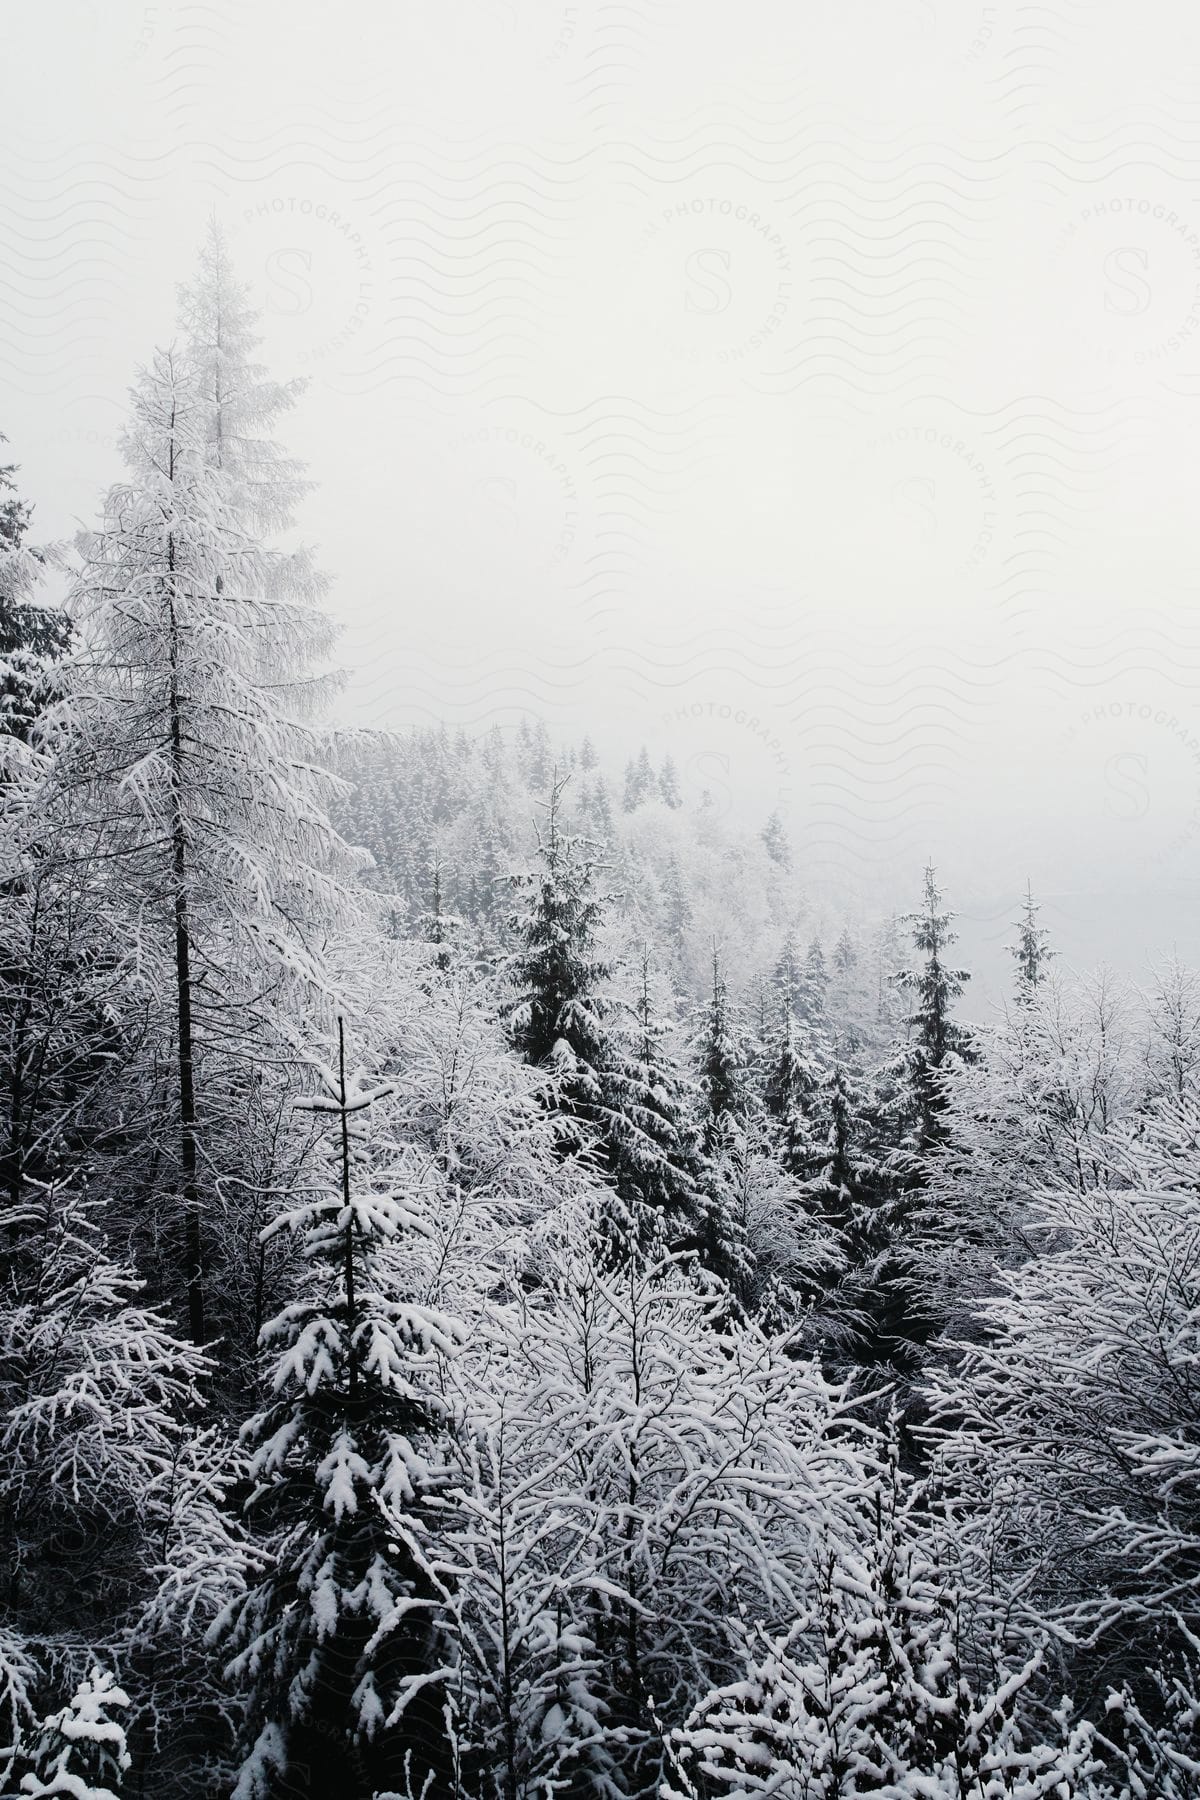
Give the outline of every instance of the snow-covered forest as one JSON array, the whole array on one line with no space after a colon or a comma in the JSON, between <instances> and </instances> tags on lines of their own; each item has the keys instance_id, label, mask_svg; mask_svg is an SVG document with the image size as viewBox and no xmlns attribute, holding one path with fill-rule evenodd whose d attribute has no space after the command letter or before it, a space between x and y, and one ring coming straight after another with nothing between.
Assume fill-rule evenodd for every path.
<instances>
[{"instance_id":1,"label":"snow-covered forest","mask_svg":"<svg viewBox=\"0 0 1200 1800\"><path fill-rule=\"evenodd\" d=\"M546 730L356 732L328 724L337 652L320 573L295 537L304 473L276 441L301 386L280 380L216 226L129 399L122 477L76 544L40 544L15 442L0 476L0 803L3 819L0 991L0 1794L80 1800L384 1800L634 1800L1184 1800L1200 1793L1200 974L1164 959L1135 984L1066 967L1039 921L1035 870L1014 869L1008 1004L977 1017L955 951L953 900L930 865L880 920L814 906L785 820L684 805L675 769Z\"/></svg>"}]
</instances>

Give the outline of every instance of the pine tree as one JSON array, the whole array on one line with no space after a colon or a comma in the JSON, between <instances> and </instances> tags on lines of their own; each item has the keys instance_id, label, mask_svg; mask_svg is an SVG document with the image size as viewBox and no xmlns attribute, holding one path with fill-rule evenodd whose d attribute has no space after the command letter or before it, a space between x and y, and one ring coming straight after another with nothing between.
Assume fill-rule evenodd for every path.
<instances>
[{"instance_id":1,"label":"pine tree","mask_svg":"<svg viewBox=\"0 0 1200 1800\"><path fill-rule=\"evenodd\" d=\"M219 1133L237 1113L255 1028L275 1038L270 1064L286 1031L269 1023L291 996L318 1007L327 984L313 938L355 914L351 885L360 863L333 831L327 813L341 786L319 767L319 743L304 717L321 685L311 672L330 644L330 622L311 604L322 588L304 555L263 549L253 536L257 520L283 521L296 494L290 468L254 430L292 397L261 381L246 355L252 318L221 262L211 259L184 310L199 335L203 321L221 320L217 350L200 334L188 352L160 354L139 380L124 448L131 478L109 494L103 527L81 540L85 562L72 597L88 643L67 674L60 723L69 736L63 777L76 811L105 819L104 853L136 925L141 976L170 1004L174 1067L181 1274L192 1336L204 1340L208 1299L202 1226L201 1140L208 1171L220 1169Z\"/></svg>"},{"instance_id":2,"label":"pine tree","mask_svg":"<svg viewBox=\"0 0 1200 1800\"><path fill-rule=\"evenodd\" d=\"M941 1138L940 1121L945 1102L940 1078L949 1056L966 1048L966 1034L951 1016L951 1004L962 992L970 972L946 966L945 953L957 939L950 927L954 915L945 909L932 862L925 869L923 908L902 916L924 961L917 967L896 972L891 978L895 986L911 995L914 1005L909 1017L911 1058L910 1075L915 1113L912 1147L918 1156L926 1154Z\"/></svg>"},{"instance_id":3,"label":"pine tree","mask_svg":"<svg viewBox=\"0 0 1200 1800\"><path fill-rule=\"evenodd\" d=\"M1027 884L1023 914L1017 926L1019 940L1009 950L1017 966L1016 996L1019 1003L1027 1003L1044 976L1046 961L1056 953L1049 947L1048 934L1037 922L1039 908L1033 900L1031 886Z\"/></svg>"},{"instance_id":4,"label":"pine tree","mask_svg":"<svg viewBox=\"0 0 1200 1800\"><path fill-rule=\"evenodd\" d=\"M790 870L792 863L790 843L779 813L775 810L769 817L760 835L769 857L774 864L785 870Z\"/></svg>"},{"instance_id":5,"label":"pine tree","mask_svg":"<svg viewBox=\"0 0 1200 1800\"><path fill-rule=\"evenodd\" d=\"M63 612L41 603L34 597L48 567L59 559L55 550L29 548L25 542L33 508L18 497L15 483L16 465L0 466L0 751L6 735L27 744L36 718L54 696L53 666L67 653L71 640L70 618ZM0 777L8 776L6 761L0 756ZM0 432L0 443L8 441Z\"/></svg>"},{"instance_id":6,"label":"pine tree","mask_svg":"<svg viewBox=\"0 0 1200 1800\"><path fill-rule=\"evenodd\" d=\"M821 1071L807 1038L808 1034L795 1017L784 994L778 1000L778 1023L770 1041L764 1088L764 1100L769 1113L776 1123L780 1153L785 1170L803 1180L812 1176L816 1154L811 1117L814 1097L821 1082Z\"/></svg>"},{"instance_id":7,"label":"pine tree","mask_svg":"<svg viewBox=\"0 0 1200 1800\"><path fill-rule=\"evenodd\" d=\"M829 980L823 949L819 940L814 937L808 946L800 972L801 993L799 1003L799 1017L815 1022L823 1018L826 1010L826 998Z\"/></svg>"},{"instance_id":8,"label":"pine tree","mask_svg":"<svg viewBox=\"0 0 1200 1800\"><path fill-rule=\"evenodd\" d=\"M635 1207L645 1207L662 1216L665 1228L677 1236L681 1229L694 1229L703 1204L699 1188L699 1158L682 1077L667 1052L666 1031L652 988L650 950L643 946L629 1029L616 1036L608 1086L618 1094L619 1106L614 1108L612 1175L619 1195Z\"/></svg>"},{"instance_id":9,"label":"pine tree","mask_svg":"<svg viewBox=\"0 0 1200 1800\"><path fill-rule=\"evenodd\" d=\"M789 928L772 969L772 987L793 1016L801 1016L805 998L803 963L795 938L794 929Z\"/></svg>"},{"instance_id":10,"label":"pine tree","mask_svg":"<svg viewBox=\"0 0 1200 1800\"><path fill-rule=\"evenodd\" d=\"M696 1044L698 1081L701 1097L701 1129L706 1150L714 1147L723 1121L741 1111L745 1102L743 1075L745 1060L744 1038L730 1000L718 949L714 943L711 964L711 987L708 1001L700 1015Z\"/></svg>"},{"instance_id":11,"label":"pine tree","mask_svg":"<svg viewBox=\"0 0 1200 1800\"><path fill-rule=\"evenodd\" d=\"M809 1184L809 1191L822 1216L861 1250L863 1236L870 1236L865 1224L874 1205L881 1168L872 1144L872 1100L865 1083L840 1055L824 1075L812 1102L815 1159L819 1166Z\"/></svg>"},{"instance_id":12,"label":"pine tree","mask_svg":"<svg viewBox=\"0 0 1200 1800\"><path fill-rule=\"evenodd\" d=\"M678 856L673 851L668 857L664 872L662 892L663 910L663 927L677 964L685 957L687 946L687 932L692 920L692 911L685 880Z\"/></svg>"},{"instance_id":13,"label":"pine tree","mask_svg":"<svg viewBox=\"0 0 1200 1800\"><path fill-rule=\"evenodd\" d=\"M527 1062L554 1077L556 1109L564 1120L563 1145L567 1153L578 1153L602 1131L606 1112L605 1075L607 1048L602 987L612 972L595 948L604 909L594 892L596 849L594 841L563 831L562 798L566 783L555 775L551 785L544 829L538 828L538 871L516 878L514 885L524 905L510 922L519 946L511 961L510 978L516 994L509 1011L513 1045Z\"/></svg>"},{"instance_id":14,"label":"pine tree","mask_svg":"<svg viewBox=\"0 0 1200 1800\"><path fill-rule=\"evenodd\" d=\"M94 1666L67 1706L43 1720L42 1735L35 1755L36 1769L22 1778L21 1793L35 1800L120 1800L119 1790L131 1765L124 1728L113 1714L130 1705L128 1697L109 1672Z\"/></svg>"},{"instance_id":15,"label":"pine tree","mask_svg":"<svg viewBox=\"0 0 1200 1800\"><path fill-rule=\"evenodd\" d=\"M362 1117L391 1094L390 1086L346 1067L344 1029L339 1019L336 1062L313 1064L320 1090L300 1104L332 1128L327 1155L328 1185L266 1228L299 1235L309 1276L304 1288L263 1331L264 1345L275 1348L274 1401L246 1427L254 1486L248 1514L269 1550L262 1573L223 1613L213 1634L235 1651L228 1673L247 1697L251 1739L234 1790L236 1800L262 1800L296 1791L333 1792L365 1800L386 1789L420 1793L427 1778L438 1792L453 1763L438 1690L447 1677L437 1646L441 1588L423 1549L437 1477L429 1459L439 1415L437 1359L455 1354L462 1331L446 1314L397 1296L395 1244L427 1229L413 1198L404 1150L391 1167L375 1168L384 1146L363 1135Z\"/></svg>"},{"instance_id":16,"label":"pine tree","mask_svg":"<svg viewBox=\"0 0 1200 1800\"><path fill-rule=\"evenodd\" d=\"M424 941L433 947L433 965L443 976L451 966L453 947L461 933L463 920L446 909L443 892L443 867L440 855L436 851L429 865L428 907L417 918L416 927Z\"/></svg>"},{"instance_id":17,"label":"pine tree","mask_svg":"<svg viewBox=\"0 0 1200 1800\"><path fill-rule=\"evenodd\" d=\"M668 753L661 764L657 780L659 797L670 810L680 810L683 805L683 798L675 763Z\"/></svg>"},{"instance_id":18,"label":"pine tree","mask_svg":"<svg viewBox=\"0 0 1200 1800\"><path fill-rule=\"evenodd\" d=\"M606 781L601 776L596 779L589 792L586 809L588 817L601 840L610 840L614 830L614 821L611 801Z\"/></svg>"}]
</instances>

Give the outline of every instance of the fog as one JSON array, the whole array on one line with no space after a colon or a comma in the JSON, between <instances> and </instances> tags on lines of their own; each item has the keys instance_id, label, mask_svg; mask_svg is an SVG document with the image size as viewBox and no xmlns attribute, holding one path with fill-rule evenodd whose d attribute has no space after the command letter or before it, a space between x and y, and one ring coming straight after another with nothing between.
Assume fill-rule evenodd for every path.
<instances>
[{"instance_id":1,"label":"fog","mask_svg":"<svg viewBox=\"0 0 1200 1800\"><path fill-rule=\"evenodd\" d=\"M315 482L302 521L330 573L348 670L345 718L396 727L441 718L474 730L536 712L565 736L588 732L615 766L643 743L678 762L686 792L748 819L783 813L808 885L868 909L907 905L931 854L962 917L964 960L993 969L1028 877L1068 958L1137 967L1152 950L1200 951L1200 623L1194 525L1200 383L1200 16L1184 4L1015 6L904 0L815 4L505 0L277 7L58 0L5 18L4 117L18 155L0 192L3 428L43 538L71 533L118 470L116 443L133 368L172 333L174 296L214 208L263 307L264 360L311 383L289 431Z\"/></svg>"}]
</instances>

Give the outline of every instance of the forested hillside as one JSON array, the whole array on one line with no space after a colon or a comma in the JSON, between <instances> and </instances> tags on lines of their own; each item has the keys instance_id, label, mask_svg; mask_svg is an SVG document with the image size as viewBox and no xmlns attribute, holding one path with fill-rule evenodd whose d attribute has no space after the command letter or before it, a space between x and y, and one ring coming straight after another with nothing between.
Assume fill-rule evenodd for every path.
<instances>
[{"instance_id":1,"label":"forested hillside","mask_svg":"<svg viewBox=\"0 0 1200 1800\"><path fill-rule=\"evenodd\" d=\"M123 444L125 472L75 546L40 546L17 466L0 470L0 1519L0 1794L80 1800L459 1797L463 1800L745 1800L1196 1800L1200 1784L1200 974L1163 960L1135 987L1060 966L1023 868L1013 870L1012 988L1001 1012L975 1017L937 868L915 869L890 918L839 917L805 895L804 850L777 815L731 822L683 803L672 764L610 764L604 744L556 742L535 718L502 732L354 733L327 724L336 649L321 576L292 532L305 480L272 434L301 394L267 374L250 305L215 226L181 300L175 338L136 377Z\"/></svg>"}]
</instances>

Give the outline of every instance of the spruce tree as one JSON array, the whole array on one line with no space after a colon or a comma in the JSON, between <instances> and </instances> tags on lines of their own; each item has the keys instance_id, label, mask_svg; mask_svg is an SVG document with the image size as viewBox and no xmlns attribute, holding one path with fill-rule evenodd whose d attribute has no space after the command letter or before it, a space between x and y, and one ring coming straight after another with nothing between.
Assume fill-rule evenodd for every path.
<instances>
[{"instance_id":1,"label":"spruce tree","mask_svg":"<svg viewBox=\"0 0 1200 1800\"><path fill-rule=\"evenodd\" d=\"M667 755L661 764L657 779L659 797L670 810L680 810L684 804L676 766L671 756Z\"/></svg>"},{"instance_id":2,"label":"spruce tree","mask_svg":"<svg viewBox=\"0 0 1200 1800\"><path fill-rule=\"evenodd\" d=\"M611 1125L613 1176L619 1194L630 1204L647 1207L660 1215L668 1232L694 1229L701 1207L699 1156L682 1077L667 1049L667 1031L652 984L650 948L643 947L629 1027L615 1036L608 1085L619 1099Z\"/></svg>"},{"instance_id":3,"label":"spruce tree","mask_svg":"<svg viewBox=\"0 0 1200 1800\"><path fill-rule=\"evenodd\" d=\"M954 914L946 910L932 862L925 869L923 906L902 918L924 960L917 966L894 973L892 983L910 996L913 1004L909 1017L909 1078L913 1097L914 1117L911 1146L916 1155L924 1156L940 1139L944 1097L940 1078L949 1056L966 1048L967 1036L951 1015L952 1003L963 991L970 972L947 965L944 957L958 936L950 929Z\"/></svg>"},{"instance_id":4,"label":"spruce tree","mask_svg":"<svg viewBox=\"0 0 1200 1800\"><path fill-rule=\"evenodd\" d=\"M1038 922L1039 907L1033 900L1031 886L1028 882L1023 912L1017 924L1018 939L1015 945L1010 946L1010 952L1016 964L1016 998L1020 1004L1027 1004L1045 975L1047 961L1056 954L1049 946L1049 934Z\"/></svg>"},{"instance_id":5,"label":"spruce tree","mask_svg":"<svg viewBox=\"0 0 1200 1800\"><path fill-rule=\"evenodd\" d=\"M445 1314L400 1296L396 1247L406 1236L427 1231L406 1157L363 1129L366 1114L391 1094L391 1085L347 1068L343 1025L339 1019L335 1060L312 1064L319 1090L300 1104L330 1127L321 1186L267 1227L267 1235L296 1234L308 1274L300 1293L263 1329L264 1346L275 1353L271 1403L245 1427L253 1484L247 1516L264 1549L259 1573L221 1615L212 1635L234 1652L228 1675L246 1697L248 1733L234 1800L272 1800L301 1791L369 1800L383 1791L445 1792L453 1760L444 1719L443 1670L437 1628L442 1590L425 1554L438 1478L430 1460L440 1417L438 1360L456 1353L462 1330Z\"/></svg>"},{"instance_id":6,"label":"spruce tree","mask_svg":"<svg viewBox=\"0 0 1200 1800\"><path fill-rule=\"evenodd\" d=\"M761 839L772 862L780 868L790 870L792 861L790 843L779 812L773 810L760 834Z\"/></svg>"},{"instance_id":7,"label":"spruce tree","mask_svg":"<svg viewBox=\"0 0 1200 1800\"><path fill-rule=\"evenodd\" d=\"M594 841L564 830L561 799L567 782L554 772L543 827L537 828L537 870L515 878L514 885L522 907L510 922L518 945L510 963L510 981L516 993L508 1012L513 1045L529 1064L547 1071L554 1077L554 1105L563 1122L562 1141L566 1153L578 1154L602 1132L606 1110L605 1069L608 1054L603 987L612 974L609 964L598 954L597 943L604 908L593 890L598 848Z\"/></svg>"},{"instance_id":8,"label":"spruce tree","mask_svg":"<svg viewBox=\"0 0 1200 1800\"><path fill-rule=\"evenodd\" d=\"M594 891L594 844L562 829L561 804L565 782L555 779L538 845L540 871L517 881L526 905L513 921L519 943L509 971L517 993L509 1014L514 1045L528 1062L549 1072L563 1152L593 1154L613 1186L617 1207L607 1225L623 1236L636 1229L639 1209L661 1214L676 1228L695 1212L694 1163L678 1081L663 1055L663 1037L651 996L648 959L644 963L631 1026L622 1027L608 985L614 971L596 952L604 907Z\"/></svg>"},{"instance_id":9,"label":"spruce tree","mask_svg":"<svg viewBox=\"0 0 1200 1800\"><path fill-rule=\"evenodd\" d=\"M783 993L778 1000L778 1022L770 1040L764 1087L765 1106L775 1123L782 1164L790 1174L803 1179L812 1175L816 1153L812 1122L813 1102L821 1080L821 1071L807 1038L806 1029L795 1017Z\"/></svg>"},{"instance_id":10,"label":"spruce tree","mask_svg":"<svg viewBox=\"0 0 1200 1800\"><path fill-rule=\"evenodd\" d=\"M710 996L700 1015L696 1043L697 1076L701 1099L701 1129L705 1149L714 1149L724 1120L733 1117L743 1108L746 1098L744 1080L745 1052L744 1036L730 999L718 949L714 942L712 951Z\"/></svg>"},{"instance_id":11,"label":"spruce tree","mask_svg":"<svg viewBox=\"0 0 1200 1800\"><path fill-rule=\"evenodd\" d=\"M66 613L39 602L35 595L48 565L57 560L56 551L31 549L25 542L33 508L18 497L15 481L16 465L0 466L0 753L6 736L28 743L37 716L54 696L54 665L66 654L71 642L71 624ZM0 754L0 779L9 773ZM0 443L8 441L0 432Z\"/></svg>"}]
</instances>

